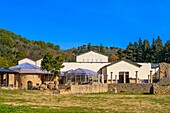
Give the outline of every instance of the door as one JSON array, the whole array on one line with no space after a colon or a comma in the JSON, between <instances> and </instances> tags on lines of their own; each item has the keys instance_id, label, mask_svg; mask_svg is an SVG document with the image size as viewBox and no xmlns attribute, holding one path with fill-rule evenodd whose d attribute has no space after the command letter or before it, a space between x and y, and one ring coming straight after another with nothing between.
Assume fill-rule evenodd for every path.
<instances>
[{"instance_id":1,"label":"door","mask_svg":"<svg viewBox=\"0 0 170 113\"><path fill-rule=\"evenodd\" d=\"M32 81L28 81L27 84L27 88L28 90L32 89L33 86L31 85L33 84Z\"/></svg>"}]
</instances>

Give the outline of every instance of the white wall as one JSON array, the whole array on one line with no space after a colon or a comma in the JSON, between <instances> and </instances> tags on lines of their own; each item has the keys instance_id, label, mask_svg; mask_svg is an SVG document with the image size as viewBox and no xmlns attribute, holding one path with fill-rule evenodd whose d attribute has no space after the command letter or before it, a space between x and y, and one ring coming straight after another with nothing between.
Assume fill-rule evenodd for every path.
<instances>
[{"instance_id":1,"label":"white wall","mask_svg":"<svg viewBox=\"0 0 170 113\"><path fill-rule=\"evenodd\" d=\"M98 53L92 52L94 51L89 51L91 52L88 52L84 54L80 55L76 57L76 62L108 62L108 57L100 54Z\"/></svg>"},{"instance_id":2,"label":"white wall","mask_svg":"<svg viewBox=\"0 0 170 113\"><path fill-rule=\"evenodd\" d=\"M18 61L18 64L29 63L35 65L35 61L32 60L27 58L25 58L23 59Z\"/></svg>"},{"instance_id":3,"label":"white wall","mask_svg":"<svg viewBox=\"0 0 170 113\"><path fill-rule=\"evenodd\" d=\"M92 70L96 72L98 72L100 69L101 68L106 65L111 64L109 63L87 63L73 62L64 62L63 64L65 67L61 69L62 73L63 71L67 71L73 69L82 68Z\"/></svg>"},{"instance_id":4,"label":"white wall","mask_svg":"<svg viewBox=\"0 0 170 113\"><path fill-rule=\"evenodd\" d=\"M155 70L154 72L152 68L151 70L151 63L139 63L137 64L142 65L141 67L137 67L137 66L131 64L124 61L121 61L117 63L109 66L107 68L107 73L109 81L111 78L111 72L113 72L113 79L115 79L115 75L117 75L117 79L119 79L119 72L129 72L129 78L136 78L136 71L138 71L138 78L141 79L148 79L148 75L150 75L150 71L152 70L152 75L156 74L155 73ZM106 76L105 74L104 76Z\"/></svg>"},{"instance_id":5,"label":"white wall","mask_svg":"<svg viewBox=\"0 0 170 113\"><path fill-rule=\"evenodd\" d=\"M41 67L41 63L43 59L40 59L35 62L36 66L37 66Z\"/></svg>"},{"instance_id":6,"label":"white wall","mask_svg":"<svg viewBox=\"0 0 170 113\"><path fill-rule=\"evenodd\" d=\"M129 72L129 78L135 78L135 74L136 72L134 71L139 71L140 68L136 66L131 64L124 61L120 61L120 62L114 64L107 67L107 73L109 81L111 78L111 72L113 72L112 76L113 74L113 79L115 79L115 75L117 75L117 79L119 79L119 72Z\"/></svg>"}]
</instances>

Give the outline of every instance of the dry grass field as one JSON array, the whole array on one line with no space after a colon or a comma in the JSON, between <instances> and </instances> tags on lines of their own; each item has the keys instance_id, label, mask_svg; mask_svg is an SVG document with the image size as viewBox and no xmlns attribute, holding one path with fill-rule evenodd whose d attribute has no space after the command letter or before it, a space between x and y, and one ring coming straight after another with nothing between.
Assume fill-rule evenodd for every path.
<instances>
[{"instance_id":1,"label":"dry grass field","mask_svg":"<svg viewBox=\"0 0 170 113\"><path fill-rule=\"evenodd\" d=\"M118 112L116 113L123 112L141 112L150 113L161 112L163 113L170 112L170 95L160 95L138 94L122 93L116 94L111 93L93 94L75 94L59 95L53 94L53 93L49 91L45 91L21 90L0 90L0 113L16 113L45 113L66 112L110 112L108 113L113 112L111 113Z\"/></svg>"}]
</instances>

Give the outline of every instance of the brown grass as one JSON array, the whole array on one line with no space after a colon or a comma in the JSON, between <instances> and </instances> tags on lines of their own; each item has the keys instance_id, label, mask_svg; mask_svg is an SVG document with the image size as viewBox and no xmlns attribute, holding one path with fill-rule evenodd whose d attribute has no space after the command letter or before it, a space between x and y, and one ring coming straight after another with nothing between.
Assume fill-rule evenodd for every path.
<instances>
[{"instance_id":1,"label":"brown grass","mask_svg":"<svg viewBox=\"0 0 170 113\"><path fill-rule=\"evenodd\" d=\"M32 105L34 109L40 108L44 106L49 106L49 109L61 109L57 107L68 107L66 108L73 107L77 107L90 108L95 111L95 109L101 111L98 109L102 109L106 112L118 111L119 112L169 112L170 110L170 95L154 95L134 94L108 94L110 93L102 94L78 94L58 95L51 93L53 92L47 91L34 91L24 92L21 94L16 93L14 94L3 95L3 93L1 90L0 94L0 98L4 98L10 100L1 103L4 104L15 106L28 106Z\"/></svg>"}]
</instances>

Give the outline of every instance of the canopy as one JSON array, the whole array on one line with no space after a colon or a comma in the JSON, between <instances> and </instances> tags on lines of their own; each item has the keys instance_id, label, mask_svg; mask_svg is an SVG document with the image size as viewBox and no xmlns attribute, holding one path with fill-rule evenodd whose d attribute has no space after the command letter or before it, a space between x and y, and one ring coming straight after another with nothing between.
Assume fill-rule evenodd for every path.
<instances>
[{"instance_id":1,"label":"canopy","mask_svg":"<svg viewBox=\"0 0 170 113\"><path fill-rule=\"evenodd\" d=\"M17 73L17 72L9 69L1 68L0 69L0 73Z\"/></svg>"},{"instance_id":2,"label":"canopy","mask_svg":"<svg viewBox=\"0 0 170 113\"><path fill-rule=\"evenodd\" d=\"M17 66L10 67L10 69L39 69L41 68L37 66L29 63L22 63L24 64L15 65Z\"/></svg>"},{"instance_id":3,"label":"canopy","mask_svg":"<svg viewBox=\"0 0 170 113\"><path fill-rule=\"evenodd\" d=\"M79 75L83 75L96 76L98 75L98 73L91 70L81 68L77 68L79 69L71 70L67 71L66 76L70 76Z\"/></svg>"},{"instance_id":4,"label":"canopy","mask_svg":"<svg viewBox=\"0 0 170 113\"><path fill-rule=\"evenodd\" d=\"M24 64L15 65L17 66L10 67L10 69L18 72L19 73L26 73L33 74L31 73L36 74L50 74L50 72L45 71L41 70L41 68L35 65L27 63L22 63Z\"/></svg>"}]
</instances>

